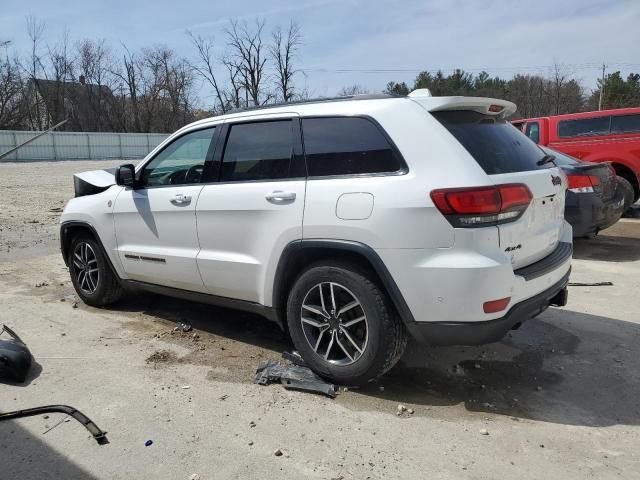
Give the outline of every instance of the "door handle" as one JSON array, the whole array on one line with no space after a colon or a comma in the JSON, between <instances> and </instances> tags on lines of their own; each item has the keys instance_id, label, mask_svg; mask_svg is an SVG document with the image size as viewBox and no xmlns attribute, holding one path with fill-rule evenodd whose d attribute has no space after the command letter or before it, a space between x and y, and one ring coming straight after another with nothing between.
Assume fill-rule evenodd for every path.
<instances>
[{"instance_id":1,"label":"door handle","mask_svg":"<svg viewBox=\"0 0 640 480\"><path fill-rule=\"evenodd\" d=\"M171 203L176 204L186 204L190 203L191 199L191 196L180 193L178 193L171 199Z\"/></svg>"},{"instance_id":2,"label":"door handle","mask_svg":"<svg viewBox=\"0 0 640 480\"><path fill-rule=\"evenodd\" d=\"M279 191L274 191L267 193L265 197L268 202L275 203L280 203L291 202L296 199L296 192L286 192L277 190Z\"/></svg>"}]
</instances>

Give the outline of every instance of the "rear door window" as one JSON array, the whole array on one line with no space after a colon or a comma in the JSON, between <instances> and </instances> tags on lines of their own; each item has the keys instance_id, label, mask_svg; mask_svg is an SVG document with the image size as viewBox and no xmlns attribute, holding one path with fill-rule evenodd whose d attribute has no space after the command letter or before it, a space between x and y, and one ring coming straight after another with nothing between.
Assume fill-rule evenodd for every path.
<instances>
[{"instance_id":1,"label":"rear door window","mask_svg":"<svg viewBox=\"0 0 640 480\"><path fill-rule=\"evenodd\" d=\"M398 172L403 166L399 156L378 126L368 119L359 117L324 117L322 118L302 118L302 126L305 152L308 171L309 176L323 176L369 174Z\"/></svg>"},{"instance_id":2,"label":"rear door window","mask_svg":"<svg viewBox=\"0 0 640 480\"><path fill-rule=\"evenodd\" d=\"M221 181L240 181L281 179L289 177L293 151L293 139L292 120L284 120L237 124L231 125L227 137L222 162Z\"/></svg>"},{"instance_id":3,"label":"rear door window","mask_svg":"<svg viewBox=\"0 0 640 480\"><path fill-rule=\"evenodd\" d=\"M598 135L604 135L609 134L611 117L607 116L602 117L573 120L563 120L558 123L558 137L572 137Z\"/></svg>"},{"instance_id":4,"label":"rear door window","mask_svg":"<svg viewBox=\"0 0 640 480\"><path fill-rule=\"evenodd\" d=\"M534 142L539 143L540 138L539 123L537 122L527 123L525 134Z\"/></svg>"},{"instance_id":5,"label":"rear door window","mask_svg":"<svg viewBox=\"0 0 640 480\"><path fill-rule=\"evenodd\" d=\"M455 138L460 142L487 174L501 174L534 170L552 167L552 162L541 166L536 163L543 158L545 154L536 144L520 131L505 120L473 111L461 110L457 111L448 111L432 112L433 116L444 125Z\"/></svg>"},{"instance_id":6,"label":"rear door window","mask_svg":"<svg viewBox=\"0 0 640 480\"><path fill-rule=\"evenodd\" d=\"M629 115L611 116L611 133L623 133L640 132L640 114L635 114Z\"/></svg>"}]
</instances>

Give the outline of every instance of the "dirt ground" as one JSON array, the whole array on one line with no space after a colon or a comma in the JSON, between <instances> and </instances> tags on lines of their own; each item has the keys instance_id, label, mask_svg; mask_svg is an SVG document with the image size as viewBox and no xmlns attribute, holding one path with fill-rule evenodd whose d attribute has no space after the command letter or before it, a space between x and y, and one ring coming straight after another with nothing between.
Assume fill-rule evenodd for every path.
<instances>
[{"instance_id":1,"label":"dirt ground","mask_svg":"<svg viewBox=\"0 0 640 480\"><path fill-rule=\"evenodd\" d=\"M427 348L411 345L401 363L375 385L343 392L335 399L251 383L256 366L262 359L275 358L292 346L275 325L252 315L150 295L131 296L114 308L96 309L77 302L58 248L58 213L73 193L72 172L113 166L120 162L0 164L0 321L15 329L28 344L37 362L26 384L0 384L0 410L7 411L54 403L69 404L81 410L107 431L110 444L99 447L76 421L58 423L64 416L56 414L0 423L0 479L129 479L298 478L331 479L422 478L467 479L510 478L529 479L640 478L640 220L625 219L595 239L576 242L572 282L614 282L614 286L571 287L568 307L548 310L498 343L476 348ZM195 329L188 333L172 332L177 321L189 321ZM416 412L396 415L398 403Z\"/></svg>"}]
</instances>

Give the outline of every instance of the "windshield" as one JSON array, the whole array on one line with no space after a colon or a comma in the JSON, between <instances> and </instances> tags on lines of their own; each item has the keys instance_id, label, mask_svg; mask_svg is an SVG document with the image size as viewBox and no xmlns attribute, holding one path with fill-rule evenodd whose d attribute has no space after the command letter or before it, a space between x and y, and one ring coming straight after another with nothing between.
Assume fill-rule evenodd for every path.
<instances>
[{"instance_id":1,"label":"windshield","mask_svg":"<svg viewBox=\"0 0 640 480\"><path fill-rule=\"evenodd\" d=\"M443 124L474 158L487 174L498 174L518 172L542 169L553 167L553 163L538 165L537 162L543 158L544 154L537 145L519 130L503 119L473 111L462 110L458 111L449 111L431 112L434 117Z\"/></svg>"}]
</instances>

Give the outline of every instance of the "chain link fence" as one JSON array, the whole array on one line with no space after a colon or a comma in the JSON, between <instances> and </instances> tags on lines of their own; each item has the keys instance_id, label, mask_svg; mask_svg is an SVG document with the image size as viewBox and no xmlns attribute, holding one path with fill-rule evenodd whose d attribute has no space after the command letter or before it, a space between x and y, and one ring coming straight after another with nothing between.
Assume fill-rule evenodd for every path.
<instances>
[{"instance_id":1,"label":"chain link fence","mask_svg":"<svg viewBox=\"0 0 640 480\"><path fill-rule=\"evenodd\" d=\"M142 133L107 133L85 132L51 132L24 146L2 160L5 161L40 161L73 160L141 159L166 138L168 134ZM0 130L0 155L21 144L39 133L32 131L22 131Z\"/></svg>"}]
</instances>

